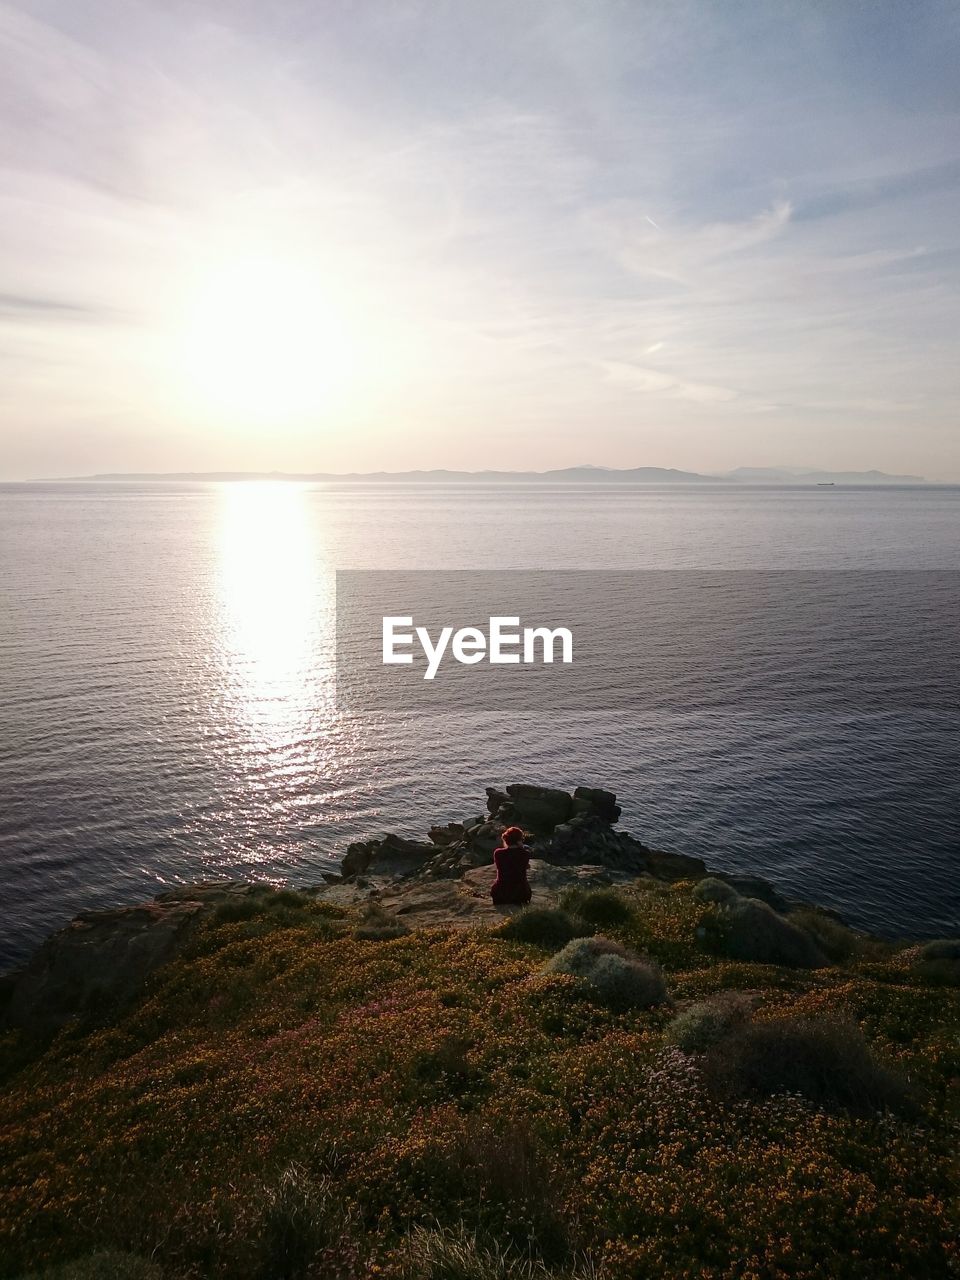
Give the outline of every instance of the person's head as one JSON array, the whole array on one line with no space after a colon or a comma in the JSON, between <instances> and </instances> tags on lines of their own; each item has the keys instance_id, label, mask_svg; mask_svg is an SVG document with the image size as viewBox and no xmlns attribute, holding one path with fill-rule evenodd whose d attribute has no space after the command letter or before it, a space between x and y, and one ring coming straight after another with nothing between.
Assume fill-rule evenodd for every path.
<instances>
[{"instance_id":1,"label":"person's head","mask_svg":"<svg viewBox=\"0 0 960 1280\"><path fill-rule=\"evenodd\" d=\"M524 833L522 828L518 826L511 826L502 832L502 841L504 846L509 847L520 845L524 842Z\"/></svg>"}]
</instances>

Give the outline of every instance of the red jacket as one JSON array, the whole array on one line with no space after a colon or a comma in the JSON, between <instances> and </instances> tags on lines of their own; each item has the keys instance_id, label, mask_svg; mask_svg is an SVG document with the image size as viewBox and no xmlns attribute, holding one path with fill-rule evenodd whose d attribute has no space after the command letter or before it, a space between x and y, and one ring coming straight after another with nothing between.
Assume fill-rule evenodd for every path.
<instances>
[{"instance_id":1,"label":"red jacket","mask_svg":"<svg viewBox=\"0 0 960 1280\"><path fill-rule=\"evenodd\" d=\"M531 891L527 878L527 870L532 852L527 845L500 846L492 853L497 875L490 890L494 903L528 903L531 899Z\"/></svg>"}]
</instances>

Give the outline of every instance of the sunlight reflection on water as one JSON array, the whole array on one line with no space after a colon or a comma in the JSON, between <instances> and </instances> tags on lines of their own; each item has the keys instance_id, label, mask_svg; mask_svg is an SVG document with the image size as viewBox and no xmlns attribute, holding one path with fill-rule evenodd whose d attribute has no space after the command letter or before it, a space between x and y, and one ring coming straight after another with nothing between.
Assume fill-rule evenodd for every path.
<instances>
[{"instance_id":1,"label":"sunlight reflection on water","mask_svg":"<svg viewBox=\"0 0 960 1280\"><path fill-rule=\"evenodd\" d=\"M267 829L285 819L296 822L294 811L309 803L316 780L334 774L343 731L334 707L332 635L336 588L323 538L322 514L304 486L268 482L222 486L216 533L216 575L213 656L225 717L230 723L235 770L248 793L260 793ZM268 839L262 846L232 851L247 861L264 861L275 854Z\"/></svg>"},{"instance_id":2,"label":"sunlight reflection on water","mask_svg":"<svg viewBox=\"0 0 960 1280\"><path fill-rule=\"evenodd\" d=\"M225 691L237 718L258 745L268 747L288 743L309 729L316 685L330 672L315 665L320 645L320 597L324 581L318 572L320 552L302 487L268 483L225 486L222 491L219 542L220 654L223 666Z\"/></svg>"}]
</instances>

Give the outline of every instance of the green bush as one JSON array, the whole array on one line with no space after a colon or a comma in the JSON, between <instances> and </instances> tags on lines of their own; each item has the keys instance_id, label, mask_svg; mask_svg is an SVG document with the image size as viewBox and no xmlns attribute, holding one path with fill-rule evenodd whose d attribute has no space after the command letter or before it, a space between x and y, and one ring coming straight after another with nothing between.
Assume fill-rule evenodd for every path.
<instances>
[{"instance_id":1,"label":"green bush","mask_svg":"<svg viewBox=\"0 0 960 1280\"><path fill-rule=\"evenodd\" d=\"M265 905L272 910L283 908L297 910L304 910L312 907L312 900L306 895L294 890L284 889L271 892L265 901Z\"/></svg>"},{"instance_id":2,"label":"green bush","mask_svg":"<svg viewBox=\"0 0 960 1280\"><path fill-rule=\"evenodd\" d=\"M739 900L740 895L732 886L715 877L706 877L695 885L693 892L694 899L700 902L727 905Z\"/></svg>"},{"instance_id":3,"label":"green bush","mask_svg":"<svg viewBox=\"0 0 960 1280\"><path fill-rule=\"evenodd\" d=\"M616 1009L647 1008L667 1001L667 993L659 968L622 945L606 938L585 938L572 941L543 967L545 972L570 974L580 980L586 993L596 1000Z\"/></svg>"},{"instance_id":4,"label":"green bush","mask_svg":"<svg viewBox=\"0 0 960 1280\"><path fill-rule=\"evenodd\" d=\"M801 908L790 913L788 920L813 938L825 956L834 963L843 964L859 953L865 940L858 934L824 912L811 908Z\"/></svg>"},{"instance_id":5,"label":"green bush","mask_svg":"<svg viewBox=\"0 0 960 1280\"><path fill-rule=\"evenodd\" d=\"M421 1051L414 1058L411 1071L411 1079L414 1085L422 1094L424 1085L436 1091L440 1099L447 1100L451 1097L460 1097L477 1086L486 1083L484 1077L471 1062L469 1056L472 1046L468 1040L456 1035L449 1035L440 1040L436 1047Z\"/></svg>"},{"instance_id":6,"label":"green bush","mask_svg":"<svg viewBox=\"0 0 960 1280\"><path fill-rule=\"evenodd\" d=\"M361 924L354 931L354 936L357 940L366 941L391 941L404 936L411 931L399 921L393 924L380 925L372 924Z\"/></svg>"},{"instance_id":7,"label":"green bush","mask_svg":"<svg viewBox=\"0 0 960 1280\"><path fill-rule=\"evenodd\" d=\"M571 941L544 965L543 972L568 974L580 978L586 977L601 956L612 954L628 959L637 959L637 954L625 946L613 940L598 936L579 938Z\"/></svg>"},{"instance_id":8,"label":"green bush","mask_svg":"<svg viewBox=\"0 0 960 1280\"><path fill-rule=\"evenodd\" d=\"M105 1251L68 1263L46 1269L41 1272L22 1277L22 1280L163 1280L163 1272L155 1263L131 1254L111 1251Z\"/></svg>"},{"instance_id":9,"label":"green bush","mask_svg":"<svg viewBox=\"0 0 960 1280\"><path fill-rule=\"evenodd\" d=\"M918 975L925 981L935 985L946 986L960 986L960 940L952 939L939 939L924 944L920 950L916 969Z\"/></svg>"},{"instance_id":10,"label":"green bush","mask_svg":"<svg viewBox=\"0 0 960 1280\"><path fill-rule=\"evenodd\" d=\"M823 952L811 936L758 899L736 897L730 904L711 907L701 922L702 935L711 949L731 959L756 963L764 963L805 968L825 967L827 961Z\"/></svg>"},{"instance_id":11,"label":"green bush","mask_svg":"<svg viewBox=\"0 0 960 1280\"><path fill-rule=\"evenodd\" d=\"M936 961L949 960L960 961L960 939L937 939L923 945L920 952L920 958L924 961Z\"/></svg>"},{"instance_id":12,"label":"green bush","mask_svg":"<svg viewBox=\"0 0 960 1280\"><path fill-rule=\"evenodd\" d=\"M751 1018L752 1006L750 998L739 992L724 992L712 999L691 1005L676 1016L668 1027L666 1034L666 1042L674 1044L686 1053L704 1053L721 1040L733 1027L744 1024Z\"/></svg>"},{"instance_id":13,"label":"green bush","mask_svg":"<svg viewBox=\"0 0 960 1280\"><path fill-rule=\"evenodd\" d=\"M461 1177L470 1198L492 1210L500 1238L511 1248L552 1261L568 1257L571 1246L568 1224L563 1211L565 1197L570 1188L567 1176L554 1165L529 1123L524 1118L508 1122L477 1117L471 1121L456 1157L459 1172L451 1172L451 1180Z\"/></svg>"},{"instance_id":14,"label":"green bush","mask_svg":"<svg viewBox=\"0 0 960 1280\"><path fill-rule=\"evenodd\" d=\"M498 930L500 936L515 941L534 944L546 948L559 948L575 938L592 932L591 927L561 909L543 908L525 908L509 918Z\"/></svg>"},{"instance_id":15,"label":"green bush","mask_svg":"<svg viewBox=\"0 0 960 1280\"><path fill-rule=\"evenodd\" d=\"M215 924L224 924L241 922L250 920L262 915L267 910L267 904L261 896L245 895L238 895L235 899L224 901L216 907L213 914L213 920Z\"/></svg>"},{"instance_id":16,"label":"green bush","mask_svg":"<svg viewBox=\"0 0 960 1280\"><path fill-rule=\"evenodd\" d=\"M734 1097L797 1094L828 1110L843 1110L862 1115L885 1109L910 1110L911 1094L904 1081L875 1059L858 1027L851 1023L829 1020L817 1022L793 1018L745 1024L720 1039L708 1052L705 1059L706 1076L721 1093Z\"/></svg>"},{"instance_id":17,"label":"green bush","mask_svg":"<svg viewBox=\"0 0 960 1280\"><path fill-rule=\"evenodd\" d=\"M632 960L613 954L606 954L599 957L586 979L594 995L603 1003L614 1009L620 1010L649 1008L667 1002L666 986L659 968L651 962Z\"/></svg>"},{"instance_id":18,"label":"green bush","mask_svg":"<svg viewBox=\"0 0 960 1280\"><path fill-rule=\"evenodd\" d=\"M544 1272L537 1268L494 1239L482 1242L462 1224L455 1228L437 1229L415 1228L409 1235L402 1250L401 1275L404 1280L526 1280Z\"/></svg>"},{"instance_id":19,"label":"green bush","mask_svg":"<svg viewBox=\"0 0 960 1280\"><path fill-rule=\"evenodd\" d=\"M564 891L560 897L560 906L574 916L596 926L607 927L627 924L634 918L635 912L623 896L611 888L588 890L571 888Z\"/></svg>"}]
</instances>

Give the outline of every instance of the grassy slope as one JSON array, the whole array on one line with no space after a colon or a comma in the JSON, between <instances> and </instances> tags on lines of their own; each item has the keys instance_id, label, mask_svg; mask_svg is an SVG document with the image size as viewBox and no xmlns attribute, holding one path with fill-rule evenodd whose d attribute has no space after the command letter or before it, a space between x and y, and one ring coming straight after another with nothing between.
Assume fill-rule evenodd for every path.
<instances>
[{"instance_id":1,"label":"grassy slope","mask_svg":"<svg viewBox=\"0 0 960 1280\"><path fill-rule=\"evenodd\" d=\"M719 961L698 950L691 938L703 910L685 885L634 892L635 919L609 932L661 960L673 1000L680 1003L728 988L760 993L758 1015L843 1013L858 1020L876 1050L898 1062L922 1091L924 1113L911 1120L826 1114L793 1097L725 1104L709 1096L692 1061L662 1043L670 1009L615 1014L576 996L570 978L539 975L546 952L483 932L436 930L387 941L357 941L334 909L292 901L250 918L210 923L189 955L156 976L147 999L103 1029L68 1031L35 1060L10 1036L2 1117L5 1168L0 1274L7 1276L109 1247L155 1257L168 1276L252 1278L264 1274L271 1193L292 1161L299 1177L354 1208L342 1231L389 1276L400 1236L416 1223L465 1224L542 1253L559 1271L588 1252L610 1277L931 1277L957 1274L955 1199L960 990L923 984L904 956L879 954L815 973ZM316 1275L368 1274L338 1245L343 1262Z\"/></svg>"}]
</instances>

